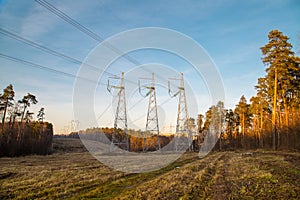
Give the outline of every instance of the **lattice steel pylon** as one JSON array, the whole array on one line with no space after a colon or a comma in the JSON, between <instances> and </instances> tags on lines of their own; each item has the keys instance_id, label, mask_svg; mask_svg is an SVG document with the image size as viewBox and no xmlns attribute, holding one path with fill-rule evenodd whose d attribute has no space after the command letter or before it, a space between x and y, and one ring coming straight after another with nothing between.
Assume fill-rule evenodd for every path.
<instances>
[{"instance_id":1,"label":"lattice steel pylon","mask_svg":"<svg viewBox=\"0 0 300 200\"><path fill-rule=\"evenodd\" d=\"M120 85L111 85L109 79L108 80L107 90L111 93L112 93L112 87L113 89L118 90L117 97L118 101L116 111L114 122L114 130L112 135L110 151L113 152L118 147L124 150L128 151L130 150L130 146L128 134L127 116L126 103L125 87L124 82L124 72L122 72L122 74L121 78L117 77L111 77L109 78L116 79L120 79Z\"/></svg>"},{"instance_id":2,"label":"lattice steel pylon","mask_svg":"<svg viewBox=\"0 0 300 200\"><path fill-rule=\"evenodd\" d=\"M188 110L185 91L183 73L181 73L181 75L180 79L176 78L169 78L172 80L180 80L180 84L178 88L178 91L175 93L172 92L170 86L170 80L168 84L169 89L169 93L171 97L174 97L179 95L178 102L177 121L176 126L176 130L174 140L174 147L175 151L184 151L188 148L190 151L194 149L193 148L192 144L193 138L192 133L188 125L188 118L189 120Z\"/></svg>"},{"instance_id":3,"label":"lattice steel pylon","mask_svg":"<svg viewBox=\"0 0 300 200\"><path fill-rule=\"evenodd\" d=\"M71 120L69 125L70 131L70 132L74 132L78 131L79 123L79 121L77 120Z\"/></svg>"},{"instance_id":4,"label":"lattice steel pylon","mask_svg":"<svg viewBox=\"0 0 300 200\"><path fill-rule=\"evenodd\" d=\"M161 149L159 131L158 114L156 96L155 82L154 77L154 73L152 73L151 84L149 84L142 87L148 90L148 91L144 96L142 93L142 88L140 84L140 79L139 82L139 91L142 96L145 97L149 96L148 106L147 117L145 132L143 138L144 139L143 144L143 152L145 152L149 150L149 148L154 147L156 151ZM157 142L156 143L154 139L151 140L147 137L152 137L154 136L158 137L157 138ZM143 78L141 79L146 79L150 80L147 78Z\"/></svg>"}]
</instances>

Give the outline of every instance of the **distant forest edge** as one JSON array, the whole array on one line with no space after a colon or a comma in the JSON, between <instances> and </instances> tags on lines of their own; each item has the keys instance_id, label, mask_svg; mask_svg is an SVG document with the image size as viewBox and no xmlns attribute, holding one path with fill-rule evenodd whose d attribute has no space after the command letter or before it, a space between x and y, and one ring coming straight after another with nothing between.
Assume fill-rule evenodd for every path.
<instances>
[{"instance_id":1,"label":"distant forest edge","mask_svg":"<svg viewBox=\"0 0 300 200\"><path fill-rule=\"evenodd\" d=\"M0 156L15 156L33 154L39 154L43 155L51 153L52 149L53 128L51 123L44 122L44 108L40 109L36 117L38 119L34 120L33 113L29 111L29 107L33 104L37 104L38 102L35 95L29 93L23 97L23 99L16 101L14 99L15 93L11 84L3 90L3 94L0 94L0 111L2 115L2 119L0 125Z\"/></svg>"},{"instance_id":2,"label":"distant forest edge","mask_svg":"<svg viewBox=\"0 0 300 200\"><path fill-rule=\"evenodd\" d=\"M94 128L89 128L83 131L75 132L73 132L67 135L54 135L55 138L78 138L91 140L103 143L110 144L112 139L112 136L114 132L114 128L107 128L109 127L102 128L96 127ZM141 152L143 151L144 143L144 136L146 132L145 131L130 129L127 131L129 139L129 144L130 148L129 148L131 152ZM149 146L148 151L154 151L158 149L154 148L157 146L157 136L155 135L153 136L148 136L147 138L146 145ZM173 135L169 136L164 135L160 135L159 138L160 140L160 144L162 148L169 144L173 139L174 137ZM125 140L125 134L124 130L118 128L116 131L116 137L120 138L120 142ZM118 147L124 149L123 145Z\"/></svg>"}]
</instances>

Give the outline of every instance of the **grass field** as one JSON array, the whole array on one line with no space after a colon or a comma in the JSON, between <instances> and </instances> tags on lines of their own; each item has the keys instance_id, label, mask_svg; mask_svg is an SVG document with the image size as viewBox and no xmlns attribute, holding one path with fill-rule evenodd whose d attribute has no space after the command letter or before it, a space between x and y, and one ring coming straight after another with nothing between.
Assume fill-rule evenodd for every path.
<instances>
[{"instance_id":1,"label":"grass field","mask_svg":"<svg viewBox=\"0 0 300 200\"><path fill-rule=\"evenodd\" d=\"M202 159L197 158L197 153L187 153L174 163L158 171L138 174L128 174L110 169L95 159L82 147L79 139L54 139L54 146L55 153L47 156L29 156L14 158L0 158L0 199L88 199L92 198L97 199L300 199L300 153L279 151L280 152L256 150L248 154L244 152L215 152Z\"/></svg>"}]
</instances>

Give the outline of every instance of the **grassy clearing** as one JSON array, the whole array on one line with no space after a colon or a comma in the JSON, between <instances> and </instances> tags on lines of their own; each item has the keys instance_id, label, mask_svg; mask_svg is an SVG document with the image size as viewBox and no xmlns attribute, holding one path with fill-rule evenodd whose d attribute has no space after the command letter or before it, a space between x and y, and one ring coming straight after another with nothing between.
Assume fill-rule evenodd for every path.
<instances>
[{"instance_id":1,"label":"grassy clearing","mask_svg":"<svg viewBox=\"0 0 300 200\"><path fill-rule=\"evenodd\" d=\"M56 147L56 153L48 156L29 156L14 158L0 158L0 199L60 199L64 198L71 199L165 199L300 199L300 154L291 152L256 151L251 155L246 155L241 152L216 152L202 159L198 158L196 153L187 153L174 163L162 169L153 172L138 174L127 174L113 170L103 165L82 148L79 140L59 139L55 141Z\"/></svg>"},{"instance_id":2,"label":"grassy clearing","mask_svg":"<svg viewBox=\"0 0 300 200\"><path fill-rule=\"evenodd\" d=\"M10 176L0 180L0 199L13 198L19 199L28 198L58 198L67 197L82 190L86 190L93 186L100 185L106 181L115 178L115 179L124 175L123 174L112 170L102 165L87 153L74 153L70 154L58 154L47 156L30 156L18 158L0 158L0 174L11 174Z\"/></svg>"}]
</instances>

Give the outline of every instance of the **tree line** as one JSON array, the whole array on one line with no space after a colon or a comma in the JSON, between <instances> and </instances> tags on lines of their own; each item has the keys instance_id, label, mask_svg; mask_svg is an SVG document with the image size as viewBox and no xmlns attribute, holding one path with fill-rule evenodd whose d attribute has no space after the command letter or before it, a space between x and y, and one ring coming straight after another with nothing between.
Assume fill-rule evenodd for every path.
<instances>
[{"instance_id":1,"label":"tree line","mask_svg":"<svg viewBox=\"0 0 300 200\"><path fill-rule=\"evenodd\" d=\"M148 136L146 141L143 139L146 133L145 131L130 129L127 132L129 140L129 148L131 152L142 152L144 147L145 146L149 147L147 151L155 151L157 146L158 136L156 135L152 136ZM107 128L109 127L102 128L99 127L95 128L89 128L83 131L75 132L70 133L67 137L70 138L79 138L79 135L82 135L86 139L97 141L110 144L114 132L114 128ZM159 136L161 148L165 146L170 143L173 138L173 136L169 136L161 135ZM125 139L125 133L123 129L118 128L115 133L116 135L120 140L120 141L124 141ZM120 148L124 148L123 146L119 146Z\"/></svg>"},{"instance_id":2,"label":"tree line","mask_svg":"<svg viewBox=\"0 0 300 200\"><path fill-rule=\"evenodd\" d=\"M269 42L260 49L262 53L262 61L266 68L266 73L264 77L259 78L255 88L257 92L255 96L251 97L249 102L243 95L234 109L225 109L222 102L209 108L205 115L199 115L197 120L198 124L198 130L200 141L209 133L210 125L219 126L221 132L216 148L224 149L247 148L261 148L286 149L300 149L300 58L296 56L292 50L292 46L288 41L288 37L278 30L271 30L268 35Z\"/></svg>"},{"instance_id":3,"label":"tree line","mask_svg":"<svg viewBox=\"0 0 300 200\"><path fill-rule=\"evenodd\" d=\"M21 100L15 101L15 93L12 84L3 89L3 93L0 94L0 112L2 116L1 118L0 141L0 156L14 156L32 154L47 154L51 152L52 144L53 131L52 124L44 121L45 113L42 107L37 114L35 121L33 117L34 113L29 111L29 107L33 104L37 104L38 102L36 96L30 93L26 94Z\"/></svg>"}]
</instances>

